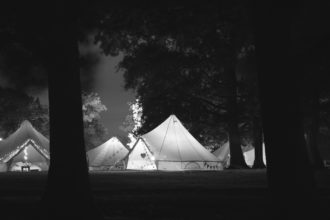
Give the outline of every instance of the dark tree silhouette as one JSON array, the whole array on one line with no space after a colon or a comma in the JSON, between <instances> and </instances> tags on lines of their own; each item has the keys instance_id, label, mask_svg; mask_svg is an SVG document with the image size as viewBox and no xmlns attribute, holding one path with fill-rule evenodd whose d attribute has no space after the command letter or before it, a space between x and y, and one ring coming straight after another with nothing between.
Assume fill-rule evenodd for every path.
<instances>
[{"instance_id":1,"label":"dark tree silhouette","mask_svg":"<svg viewBox=\"0 0 330 220\"><path fill-rule=\"evenodd\" d=\"M320 39L320 40L314 47L305 49L301 56L304 61L304 68L302 72L303 76L302 82L303 88L304 97L302 100L302 105L304 108L305 124L305 128L306 140L311 163L314 169L323 169L324 167L323 161L320 154L319 147L319 142L321 118L322 107L321 105L322 97L328 97L328 94L324 93L329 90L327 85L330 81L323 76L325 72L328 72L328 65L326 61L329 56L328 55L329 42L329 37L326 35ZM324 118L321 120L326 121ZM327 95L321 95L322 93Z\"/></svg>"},{"instance_id":2,"label":"dark tree silhouette","mask_svg":"<svg viewBox=\"0 0 330 220\"><path fill-rule=\"evenodd\" d=\"M11 4L1 11L0 31L4 33L1 37L4 48L4 57L8 57L8 52L15 52L15 54L24 54L26 65L22 67L21 63L16 64L19 68L7 68L5 72L8 79L18 84L19 88L24 88L41 84L44 88L48 72L49 94L50 138L50 166L45 194L38 207L42 207L41 212L35 212L42 219L100 219L100 212L96 211L93 201L89 181L84 142L81 93L79 70L78 41L78 22L82 8L86 8L85 1L73 2L57 1L52 3L26 2L19 5ZM41 67L42 71L34 70L34 66ZM16 66L7 62L5 67ZM13 62L18 60L12 59L7 60Z\"/></svg>"},{"instance_id":3,"label":"dark tree silhouette","mask_svg":"<svg viewBox=\"0 0 330 220\"><path fill-rule=\"evenodd\" d=\"M312 88L311 95L307 95L309 101L307 105L305 102L305 108L308 109L307 113L307 118L305 121L305 137L308 151L309 155L310 161L314 169L321 169L325 168L319 150L319 145L318 140L320 125L320 112L321 108L320 103L320 91L316 86L312 86Z\"/></svg>"},{"instance_id":4,"label":"dark tree silhouette","mask_svg":"<svg viewBox=\"0 0 330 220\"><path fill-rule=\"evenodd\" d=\"M261 103L264 136L266 149L267 161L267 169L268 183L272 193L273 203L273 209L272 218L277 219L310 218L315 215L313 207L315 201L313 200L315 183L311 165L308 159L306 144L304 138L304 134L301 108L300 110L301 87L300 78L301 80L302 65L299 53L302 48L297 42L291 41L294 37L301 36L292 32L293 17L299 14L298 2L285 5L269 1L256 1L260 3L256 8L263 6L262 10L258 10L252 11L251 15L254 19L256 26L256 49L258 60L258 68ZM303 11L301 16L306 16ZM292 166L288 170L288 164ZM276 117L273 116L276 111Z\"/></svg>"},{"instance_id":5,"label":"dark tree silhouette","mask_svg":"<svg viewBox=\"0 0 330 220\"><path fill-rule=\"evenodd\" d=\"M89 181L84 142L80 80L78 48L78 4L69 4L59 1L52 5L45 6L44 10L48 12L43 19L44 31L46 42L46 50L45 59L47 68L49 72L49 103L50 125L50 154L51 158L47 184L45 194L43 198L43 206L48 213L49 219L96 219L100 218L99 214L96 210L94 205Z\"/></svg>"},{"instance_id":6,"label":"dark tree silhouette","mask_svg":"<svg viewBox=\"0 0 330 220\"><path fill-rule=\"evenodd\" d=\"M263 161L263 147L262 120L260 110L259 92L258 85L258 80L256 66L256 62L255 47L253 43L244 48L241 54L241 58L238 64L238 79L239 103L241 123L244 123L242 131L244 131L243 136L248 142L253 144L255 151L255 159L252 168L258 169L261 168L265 168L265 165ZM244 51L245 50L249 50L248 52Z\"/></svg>"},{"instance_id":7,"label":"dark tree silhouette","mask_svg":"<svg viewBox=\"0 0 330 220\"><path fill-rule=\"evenodd\" d=\"M229 80L228 85L229 83L230 91L228 101L228 112L229 116L228 121L228 128L230 148L230 164L229 169L242 168L248 168L243 156L241 147L241 143L238 125L238 114L237 91L237 83L236 72L233 68L232 70L229 74Z\"/></svg>"}]
</instances>

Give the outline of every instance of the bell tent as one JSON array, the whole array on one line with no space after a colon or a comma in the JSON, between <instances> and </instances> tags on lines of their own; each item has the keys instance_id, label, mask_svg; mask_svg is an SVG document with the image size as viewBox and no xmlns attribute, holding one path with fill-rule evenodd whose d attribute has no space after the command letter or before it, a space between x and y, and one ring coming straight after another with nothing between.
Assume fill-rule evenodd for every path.
<instances>
[{"instance_id":1,"label":"bell tent","mask_svg":"<svg viewBox=\"0 0 330 220\"><path fill-rule=\"evenodd\" d=\"M50 158L49 149L49 140L36 130L29 121L25 120L16 131L4 140L0 141L0 163L2 171L22 171L23 168L27 168L29 170L48 170L49 162Z\"/></svg>"},{"instance_id":2,"label":"bell tent","mask_svg":"<svg viewBox=\"0 0 330 220\"><path fill-rule=\"evenodd\" d=\"M125 163L124 159L127 155L129 151L127 149L116 137L113 137L101 145L87 152L87 155L89 163L90 170L121 170L125 169Z\"/></svg>"},{"instance_id":3,"label":"bell tent","mask_svg":"<svg viewBox=\"0 0 330 220\"><path fill-rule=\"evenodd\" d=\"M166 170L220 170L224 167L222 167L219 159L217 158L207 150L192 136L175 115L171 115L162 123L157 127L148 133L141 136L137 141L128 157L128 162L127 169Z\"/></svg>"},{"instance_id":4,"label":"bell tent","mask_svg":"<svg viewBox=\"0 0 330 220\"><path fill-rule=\"evenodd\" d=\"M228 167L229 165L230 159L230 155L229 142L228 142L224 143L224 144L212 153L220 160L223 165L223 167Z\"/></svg>"}]
</instances>

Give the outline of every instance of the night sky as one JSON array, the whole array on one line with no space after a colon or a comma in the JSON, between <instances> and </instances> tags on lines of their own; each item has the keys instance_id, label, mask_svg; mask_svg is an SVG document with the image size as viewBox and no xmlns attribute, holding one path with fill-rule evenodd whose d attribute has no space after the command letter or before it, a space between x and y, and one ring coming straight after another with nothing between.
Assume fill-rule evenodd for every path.
<instances>
[{"instance_id":1,"label":"night sky","mask_svg":"<svg viewBox=\"0 0 330 220\"><path fill-rule=\"evenodd\" d=\"M108 110L102 113L101 117L104 124L108 129L110 136L126 134L118 128L122 123L128 113L128 107L127 102L134 100L134 95L132 91L125 91L123 87L124 82L121 72L116 72L115 67L119 60L120 61L121 57L110 57L102 56L100 64L96 67L95 71L96 77L97 76L95 84L95 90L100 96L103 103L107 106Z\"/></svg>"}]
</instances>

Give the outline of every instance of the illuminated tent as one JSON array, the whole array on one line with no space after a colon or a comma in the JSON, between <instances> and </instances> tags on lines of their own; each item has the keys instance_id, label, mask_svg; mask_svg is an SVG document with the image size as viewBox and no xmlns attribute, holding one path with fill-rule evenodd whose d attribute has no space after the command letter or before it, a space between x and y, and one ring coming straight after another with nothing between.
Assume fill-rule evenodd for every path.
<instances>
[{"instance_id":1,"label":"illuminated tent","mask_svg":"<svg viewBox=\"0 0 330 220\"><path fill-rule=\"evenodd\" d=\"M128 164L127 169L141 169L141 167L149 167L143 169L172 170L172 171L179 170L220 170L223 168L218 158L217 158L207 150L192 136L175 115L171 115L166 120L153 130L139 138L132 150L128 158ZM143 165L144 162L149 164Z\"/></svg>"},{"instance_id":2,"label":"illuminated tent","mask_svg":"<svg viewBox=\"0 0 330 220\"><path fill-rule=\"evenodd\" d=\"M127 169L138 170L157 170L157 169L154 156L153 156L143 138L139 138L134 144L130 153L128 156Z\"/></svg>"},{"instance_id":3,"label":"illuminated tent","mask_svg":"<svg viewBox=\"0 0 330 220\"><path fill-rule=\"evenodd\" d=\"M255 157L255 149L253 148L250 149L244 152L244 157L246 162L248 166L252 167L254 163ZM263 143L262 152L263 162L266 166L266 162L265 147Z\"/></svg>"},{"instance_id":4,"label":"illuminated tent","mask_svg":"<svg viewBox=\"0 0 330 220\"><path fill-rule=\"evenodd\" d=\"M230 155L229 142L227 142L224 144L212 153L222 162L223 166L224 167L228 167L229 165L230 159Z\"/></svg>"},{"instance_id":5,"label":"illuminated tent","mask_svg":"<svg viewBox=\"0 0 330 220\"><path fill-rule=\"evenodd\" d=\"M7 138L4 140L0 141L0 162L2 171L10 171L21 170L22 166L26 166L33 170L48 170L50 156L49 151L49 140L40 133L33 127L29 121L25 120L17 130Z\"/></svg>"},{"instance_id":6,"label":"illuminated tent","mask_svg":"<svg viewBox=\"0 0 330 220\"><path fill-rule=\"evenodd\" d=\"M223 163L224 167L228 167L230 163L230 153L229 142L227 142L215 151L212 153ZM247 165L251 167L253 166L255 158L255 151L254 147L250 146L251 147L246 147L244 148L242 147L244 158ZM266 166L266 164L265 147L263 143L263 161Z\"/></svg>"},{"instance_id":7,"label":"illuminated tent","mask_svg":"<svg viewBox=\"0 0 330 220\"><path fill-rule=\"evenodd\" d=\"M90 170L112 170L125 169L125 163L123 159L125 158L129 151L126 148L116 137L113 137L101 145L95 148L88 151L87 154Z\"/></svg>"}]
</instances>

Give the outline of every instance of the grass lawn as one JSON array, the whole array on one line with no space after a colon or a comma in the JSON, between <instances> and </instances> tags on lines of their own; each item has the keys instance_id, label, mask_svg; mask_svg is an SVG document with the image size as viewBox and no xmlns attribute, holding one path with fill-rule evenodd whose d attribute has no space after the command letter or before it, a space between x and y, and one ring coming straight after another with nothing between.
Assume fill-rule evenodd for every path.
<instances>
[{"instance_id":1,"label":"grass lawn","mask_svg":"<svg viewBox=\"0 0 330 220\"><path fill-rule=\"evenodd\" d=\"M265 216L269 202L266 175L266 170L227 170L223 171L191 172L136 172L132 171L94 172L90 174L91 181L95 200L100 210L107 219L226 219L247 219ZM29 219L27 215L36 209L36 204L41 197L46 180L46 173L0 173L0 205L6 214L12 213L12 219L26 216L21 219ZM329 203L330 193L330 169L316 174L318 182L318 190L324 204ZM21 212L16 212L12 210L21 210Z\"/></svg>"}]
</instances>

